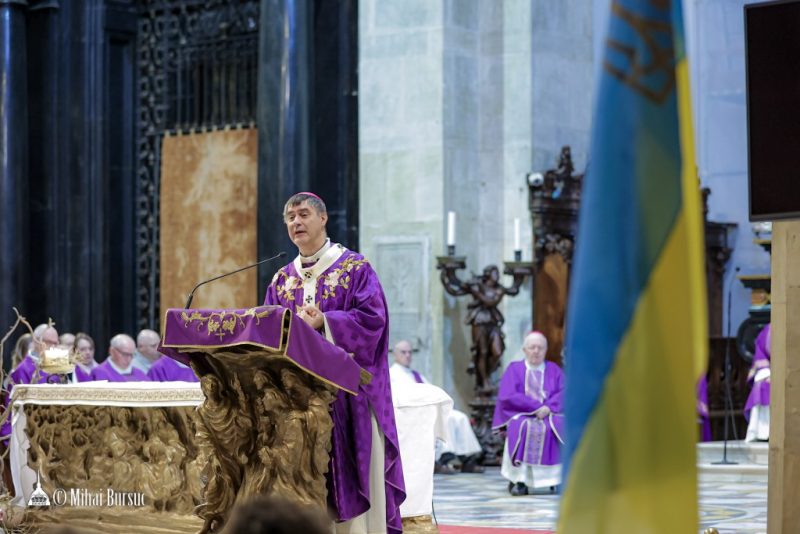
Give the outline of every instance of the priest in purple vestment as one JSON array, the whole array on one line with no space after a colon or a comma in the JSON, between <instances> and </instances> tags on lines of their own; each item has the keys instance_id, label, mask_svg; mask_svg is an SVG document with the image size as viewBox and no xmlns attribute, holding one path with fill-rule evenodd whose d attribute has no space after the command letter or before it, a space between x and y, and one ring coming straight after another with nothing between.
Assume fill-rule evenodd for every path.
<instances>
[{"instance_id":1,"label":"priest in purple vestment","mask_svg":"<svg viewBox=\"0 0 800 534\"><path fill-rule=\"evenodd\" d=\"M190 382L199 382L199 379L194 372L192 368L169 357L162 357L154 362L147 373L148 378L152 381L165 382L177 381Z\"/></svg>"},{"instance_id":2,"label":"priest in purple vestment","mask_svg":"<svg viewBox=\"0 0 800 534\"><path fill-rule=\"evenodd\" d=\"M557 364L545 360L548 345L545 337L542 333L534 331L527 335L522 348L525 355L524 360L511 362L506 369L500 382L492 425L494 430L504 430L506 434L501 473L509 482L509 492L514 496L527 495L530 487L556 487L560 482L560 445L563 441L563 419L562 400L564 385L563 372Z\"/></svg>"},{"instance_id":3,"label":"priest in purple vestment","mask_svg":"<svg viewBox=\"0 0 800 534\"><path fill-rule=\"evenodd\" d=\"M40 371L38 374L38 380L34 380L41 354L47 349L58 346L59 342L59 335L57 331L53 326L46 324L41 324L34 329L33 340L27 355L14 370L10 372L9 393L14 384L22 384L41 383L46 382L49 375Z\"/></svg>"},{"instance_id":4,"label":"priest in purple vestment","mask_svg":"<svg viewBox=\"0 0 800 534\"><path fill-rule=\"evenodd\" d=\"M399 506L406 499L388 370L388 311L381 285L375 272L363 256L331 242L326 233L327 211L323 201L312 193L298 193L288 200L284 209L284 218L290 238L299 249L299 255L275 274L267 291L265 305L284 305L330 341L353 355L357 363L372 374L372 383L360 386L357 397L341 391L332 405L333 430L329 469L327 475L329 505L338 518L337 531L353 533L366 532L402 532Z\"/></svg>"},{"instance_id":5,"label":"priest in purple vestment","mask_svg":"<svg viewBox=\"0 0 800 534\"><path fill-rule=\"evenodd\" d=\"M14 385L20 384L43 383L47 381L49 374L37 370L41 354L47 349L59 345L59 335L56 329L50 324L40 324L34 329L32 339L28 352L19 364L9 374L6 386L7 393L4 400L4 406L7 411L9 406ZM0 440L6 441L11 433L11 418L9 415L0 428Z\"/></svg>"},{"instance_id":6,"label":"priest in purple vestment","mask_svg":"<svg viewBox=\"0 0 800 534\"><path fill-rule=\"evenodd\" d=\"M770 370L771 352L770 348L771 334L771 325L767 324L756 338L754 359L748 377L748 384L752 387L745 405L744 414L748 421L748 426L745 441L765 441L769 439L770 404Z\"/></svg>"},{"instance_id":7,"label":"priest in purple vestment","mask_svg":"<svg viewBox=\"0 0 800 534\"><path fill-rule=\"evenodd\" d=\"M99 365L94 358L95 350L95 342L87 333L80 332L75 335L74 347L76 364L72 379L73 382L85 382L92 381L91 372Z\"/></svg>"},{"instance_id":8,"label":"priest in purple vestment","mask_svg":"<svg viewBox=\"0 0 800 534\"><path fill-rule=\"evenodd\" d=\"M117 334L111 339L109 351L109 355L104 362L92 370L91 375L92 379L98 381L106 380L110 382L143 381L151 380L141 371L133 367L132 362L134 352L136 347L133 339L129 336L125 334Z\"/></svg>"}]
</instances>

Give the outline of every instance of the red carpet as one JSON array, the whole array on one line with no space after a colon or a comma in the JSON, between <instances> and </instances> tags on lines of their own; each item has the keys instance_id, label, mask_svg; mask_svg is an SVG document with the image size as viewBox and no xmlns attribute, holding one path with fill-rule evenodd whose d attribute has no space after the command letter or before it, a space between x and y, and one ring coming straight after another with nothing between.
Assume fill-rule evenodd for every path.
<instances>
[{"instance_id":1,"label":"red carpet","mask_svg":"<svg viewBox=\"0 0 800 534\"><path fill-rule=\"evenodd\" d=\"M440 524L438 527L440 534L553 534L553 531L533 530L528 529L506 528L476 527L464 526L453 526Z\"/></svg>"}]
</instances>

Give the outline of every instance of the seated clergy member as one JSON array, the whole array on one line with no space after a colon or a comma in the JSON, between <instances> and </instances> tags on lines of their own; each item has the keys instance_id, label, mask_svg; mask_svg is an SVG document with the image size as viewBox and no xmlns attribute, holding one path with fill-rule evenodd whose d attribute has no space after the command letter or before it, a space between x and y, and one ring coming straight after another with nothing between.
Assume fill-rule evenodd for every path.
<instances>
[{"instance_id":1,"label":"seated clergy member","mask_svg":"<svg viewBox=\"0 0 800 534\"><path fill-rule=\"evenodd\" d=\"M136 348L131 365L146 374L155 362L163 357L157 350L160 343L160 337L158 333L149 329L144 329L139 332L136 341Z\"/></svg>"},{"instance_id":2,"label":"seated clergy member","mask_svg":"<svg viewBox=\"0 0 800 534\"><path fill-rule=\"evenodd\" d=\"M199 379L194 372L192 368L167 356L163 356L154 362L147 374L148 378L152 381L165 382L177 381L190 382L199 382Z\"/></svg>"},{"instance_id":3,"label":"seated clergy member","mask_svg":"<svg viewBox=\"0 0 800 534\"><path fill-rule=\"evenodd\" d=\"M745 441L769 440L770 408L770 392L771 386L770 381L771 343L771 325L767 324L756 338L754 359L748 377L748 382L752 387L745 405L744 414L748 421L748 426Z\"/></svg>"},{"instance_id":4,"label":"seated clergy member","mask_svg":"<svg viewBox=\"0 0 800 534\"><path fill-rule=\"evenodd\" d=\"M12 370L7 379L6 389L7 393L3 401L4 406L8 409L14 385L19 384L43 383L47 382L49 374L37 369L41 356L46 349L57 346L59 342L59 336L57 330L49 324L40 324L34 329L31 342L27 353L18 365ZM11 417L7 417L0 427L0 438L4 441L11 435Z\"/></svg>"},{"instance_id":5,"label":"seated clergy member","mask_svg":"<svg viewBox=\"0 0 800 534\"><path fill-rule=\"evenodd\" d=\"M34 329L32 342L30 346L27 354L16 368L11 371L10 376L10 385L19 384L27 384L34 383L34 375L41 356L47 348L56 347L59 343L59 335L56 329L52 326L48 324L40 324ZM46 382L49 375L39 370L37 383Z\"/></svg>"},{"instance_id":6,"label":"seated clergy member","mask_svg":"<svg viewBox=\"0 0 800 534\"><path fill-rule=\"evenodd\" d=\"M98 365L94 358L95 350L95 344L93 339L86 333L80 332L75 335L75 354L76 362L74 377L74 382L84 382L92 380L91 373Z\"/></svg>"},{"instance_id":7,"label":"seated clergy member","mask_svg":"<svg viewBox=\"0 0 800 534\"><path fill-rule=\"evenodd\" d=\"M564 383L563 373L558 365L545 360L548 345L543 333L535 331L527 335L523 343L524 360L509 363L500 382L492 427L497 430L505 428L506 434L501 473L509 482L509 492L515 496L528 494L528 487L540 487L555 486L560 483L560 447L563 421L562 410L562 399Z\"/></svg>"},{"instance_id":8,"label":"seated clergy member","mask_svg":"<svg viewBox=\"0 0 800 534\"><path fill-rule=\"evenodd\" d=\"M482 454L482 448L474 432L468 416L463 412L456 410L452 410L447 418L446 431L446 438L443 443L437 442L436 451L437 457L436 472L451 474L458 471L456 459L460 460L460 472L483 472L484 468L478 463ZM429 383L422 375L410 367L412 358L412 348L410 342L401 339L395 346L393 350L394 363L390 368L390 376L393 388L395 384L414 383Z\"/></svg>"},{"instance_id":9,"label":"seated clergy member","mask_svg":"<svg viewBox=\"0 0 800 534\"><path fill-rule=\"evenodd\" d=\"M149 378L141 371L132 366L133 355L135 348L135 344L132 338L125 334L117 334L111 340L110 344L109 355L104 362L91 371L91 376L93 380L106 380L110 382L141 381L149 381Z\"/></svg>"}]
</instances>

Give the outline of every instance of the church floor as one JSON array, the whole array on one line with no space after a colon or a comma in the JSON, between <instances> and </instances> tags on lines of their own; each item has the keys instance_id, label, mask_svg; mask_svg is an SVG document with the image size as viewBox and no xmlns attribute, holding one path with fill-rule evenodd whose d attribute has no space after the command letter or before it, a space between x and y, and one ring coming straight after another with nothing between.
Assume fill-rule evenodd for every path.
<instances>
[{"instance_id":1,"label":"church floor","mask_svg":"<svg viewBox=\"0 0 800 534\"><path fill-rule=\"evenodd\" d=\"M507 483L500 475L499 468L488 468L484 474L435 475L434 490L434 512L442 531L451 534L461 532L467 534L480 532L469 528L460 530L456 527L485 527L514 529L519 532L534 531L546 532L555 530L560 496L544 493L520 497L511 497L507 490ZM701 533L704 528L715 527L721 533L754 534L766 532L767 504L767 486L766 477L762 480L737 479L728 475L700 472L699 490Z\"/></svg>"}]
</instances>

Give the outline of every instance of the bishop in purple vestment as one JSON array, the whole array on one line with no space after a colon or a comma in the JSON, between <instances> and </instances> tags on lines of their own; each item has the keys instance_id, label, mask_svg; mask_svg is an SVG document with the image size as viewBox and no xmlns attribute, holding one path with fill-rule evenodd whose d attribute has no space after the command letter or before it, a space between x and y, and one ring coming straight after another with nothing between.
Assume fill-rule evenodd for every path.
<instances>
[{"instance_id":1,"label":"bishop in purple vestment","mask_svg":"<svg viewBox=\"0 0 800 534\"><path fill-rule=\"evenodd\" d=\"M564 384L563 373L558 365L545 360L547 349L547 339L539 332L531 332L526 336L523 346L524 360L512 362L506 369L500 383L492 425L495 430L505 430L506 438L501 473L509 482L509 491L515 496L528 494L528 487L557 486L560 482L560 445L563 441L563 420L562 399Z\"/></svg>"},{"instance_id":2,"label":"bishop in purple vestment","mask_svg":"<svg viewBox=\"0 0 800 534\"><path fill-rule=\"evenodd\" d=\"M151 381L167 382L172 381L199 382L199 379L191 368L169 357L161 357L153 363L147 375Z\"/></svg>"},{"instance_id":3,"label":"bishop in purple vestment","mask_svg":"<svg viewBox=\"0 0 800 534\"><path fill-rule=\"evenodd\" d=\"M769 436L770 401L770 368L771 354L770 349L771 325L767 324L756 338L754 359L748 377L748 384L752 387L745 405L744 414L748 421L748 426L745 441L768 440Z\"/></svg>"},{"instance_id":4,"label":"bishop in purple vestment","mask_svg":"<svg viewBox=\"0 0 800 534\"><path fill-rule=\"evenodd\" d=\"M135 344L132 338L125 334L118 334L112 338L110 343L109 356L104 362L92 370L91 375L92 379L97 381L106 380L110 382L143 381L151 380L141 371L132 366L133 355L135 348Z\"/></svg>"},{"instance_id":5,"label":"bishop in purple vestment","mask_svg":"<svg viewBox=\"0 0 800 534\"><path fill-rule=\"evenodd\" d=\"M364 257L337 244L332 244L326 235L327 210L321 199L312 193L299 193L290 198L283 210L289 236L299 249L298 257L276 273L267 291L265 305L278 304L290 309L333 343L352 354L358 364L372 375L372 383L360 386L357 397L341 391L332 406L333 429L330 465L327 475L329 504L340 521L350 521L349 532L400 532L402 528L399 506L405 500L405 494L386 355L388 351L388 311L381 285L375 272Z\"/></svg>"}]
</instances>

